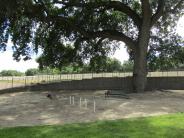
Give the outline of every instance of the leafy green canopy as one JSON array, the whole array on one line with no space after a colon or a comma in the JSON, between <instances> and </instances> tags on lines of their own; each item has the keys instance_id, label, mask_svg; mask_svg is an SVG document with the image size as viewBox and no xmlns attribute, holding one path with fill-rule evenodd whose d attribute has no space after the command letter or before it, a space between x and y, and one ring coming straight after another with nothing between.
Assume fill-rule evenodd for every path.
<instances>
[{"instance_id":1,"label":"leafy green canopy","mask_svg":"<svg viewBox=\"0 0 184 138\"><path fill-rule=\"evenodd\" d=\"M149 70L153 71L156 70L169 70L178 69L182 69L184 65L184 48L182 45L184 42L184 41L182 42L181 38L175 38L178 36L173 36L175 37L170 37L169 36L170 40L166 39L166 40L159 39L160 43L159 47L154 45L153 46L151 50L149 52L148 60ZM168 42L169 41L171 42Z\"/></svg>"},{"instance_id":2,"label":"leafy green canopy","mask_svg":"<svg viewBox=\"0 0 184 138\"><path fill-rule=\"evenodd\" d=\"M49 66L61 68L64 65L70 63L79 63L81 64L86 60L94 59L96 57L104 57L115 50L118 46L118 41L123 41L127 46L130 53L133 49L132 45L138 41L139 31L141 26L142 16L142 1L136 0L120 0L116 1L108 0L79 0L81 1L73 0L0 0L0 50L6 50L6 44L9 38L11 39L14 45L13 47L14 53L13 55L16 60L20 60L21 56L25 60L31 59L31 52L38 52L39 47L43 50L43 54L38 60L41 66ZM150 61L152 61L165 41L166 41L170 44L171 37L176 40L180 38L174 34L177 21L184 13L183 8L184 4L183 0L151 0L150 4L152 12L152 21L151 38L149 46L150 51L148 56L153 57ZM179 46L183 46L183 41L179 41L181 42ZM172 46L176 46L177 43L171 43ZM161 15L162 14L161 18L157 18Z\"/></svg>"},{"instance_id":3,"label":"leafy green canopy","mask_svg":"<svg viewBox=\"0 0 184 138\"><path fill-rule=\"evenodd\" d=\"M14 70L3 70L0 72L0 76L23 76L24 74L24 73Z\"/></svg>"}]
</instances>

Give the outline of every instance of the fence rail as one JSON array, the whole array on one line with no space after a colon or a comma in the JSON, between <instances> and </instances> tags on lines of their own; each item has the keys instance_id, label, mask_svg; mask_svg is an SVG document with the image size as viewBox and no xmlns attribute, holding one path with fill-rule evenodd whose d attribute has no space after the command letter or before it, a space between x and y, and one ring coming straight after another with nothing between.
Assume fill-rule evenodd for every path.
<instances>
[{"instance_id":1,"label":"fence rail","mask_svg":"<svg viewBox=\"0 0 184 138\"><path fill-rule=\"evenodd\" d=\"M39 83L46 83L64 81L79 80L88 79L97 78L122 77L128 77L133 75L133 73L131 72L118 72L116 73L93 73L75 74L69 74L51 75L46 75L28 76L22 76L18 77L14 76L9 76L5 77L1 76L0 79L0 89L12 88L14 87L27 86ZM184 71L167 71L169 72L163 71L165 72L148 72L147 77L183 77L184 75Z\"/></svg>"}]
</instances>

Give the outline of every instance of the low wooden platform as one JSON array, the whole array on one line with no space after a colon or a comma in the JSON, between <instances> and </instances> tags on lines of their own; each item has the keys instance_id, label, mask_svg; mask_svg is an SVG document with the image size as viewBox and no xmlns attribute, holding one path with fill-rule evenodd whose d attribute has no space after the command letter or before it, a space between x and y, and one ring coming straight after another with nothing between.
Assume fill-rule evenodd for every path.
<instances>
[{"instance_id":1,"label":"low wooden platform","mask_svg":"<svg viewBox=\"0 0 184 138\"><path fill-rule=\"evenodd\" d=\"M105 92L105 98L112 97L117 97L121 98L130 99L126 94L116 91L108 90Z\"/></svg>"}]
</instances>

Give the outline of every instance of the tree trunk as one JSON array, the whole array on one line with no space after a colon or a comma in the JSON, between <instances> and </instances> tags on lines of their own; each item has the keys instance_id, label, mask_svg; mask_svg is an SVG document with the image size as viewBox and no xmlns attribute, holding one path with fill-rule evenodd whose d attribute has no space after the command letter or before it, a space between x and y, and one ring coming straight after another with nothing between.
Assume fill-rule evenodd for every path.
<instances>
[{"instance_id":1,"label":"tree trunk","mask_svg":"<svg viewBox=\"0 0 184 138\"><path fill-rule=\"evenodd\" d=\"M147 50L142 48L143 49L137 48L134 53L134 61L133 76L133 91L136 92L143 92L145 90L147 79L146 80L147 72L147 63L146 58Z\"/></svg>"},{"instance_id":2,"label":"tree trunk","mask_svg":"<svg viewBox=\"0 0 184 138\"><path fill-rule=\"evenodd\" d=\"M150 26L149 22L146 22L148 23L143 25L141 30L140 31L138 41L135 49L134 50L134 61L133 78L133 88L134 92L143 92L145 89L147 81L147 53L149 41L150 35Z\"/></svg>"}]
</instances>

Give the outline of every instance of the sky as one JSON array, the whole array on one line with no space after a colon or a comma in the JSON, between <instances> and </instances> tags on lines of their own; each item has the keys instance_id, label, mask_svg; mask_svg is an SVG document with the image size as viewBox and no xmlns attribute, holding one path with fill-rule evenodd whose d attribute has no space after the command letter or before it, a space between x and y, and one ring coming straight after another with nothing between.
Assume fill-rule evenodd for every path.
<instances>
[{"instance_id":1,"label":"sky","mask_svg":"<svg viewBox=\"0 0 184 138\"><path fill-rule=\"evenodd\" d=\"M20 60L22 61L16 62L17 61L13 60L12 55L13 54L11 48L12 44L9 40L8 45L8 47L6 51L4 52L0 52L0 71L5 70L17 70L23 72L30 68L36 68L38 67L38 63L36 63L35 59L40 55L33 55L32 59L27 61ZM112 57L116 58L122 62L123 63L126 59L127 61L129 57L125 47L123 43L122 42L118 50L116 50L116 51ZM184 36L184 16L179 20L177 28L177 33L182 36Z\"/></svg>"}]
</instances>

